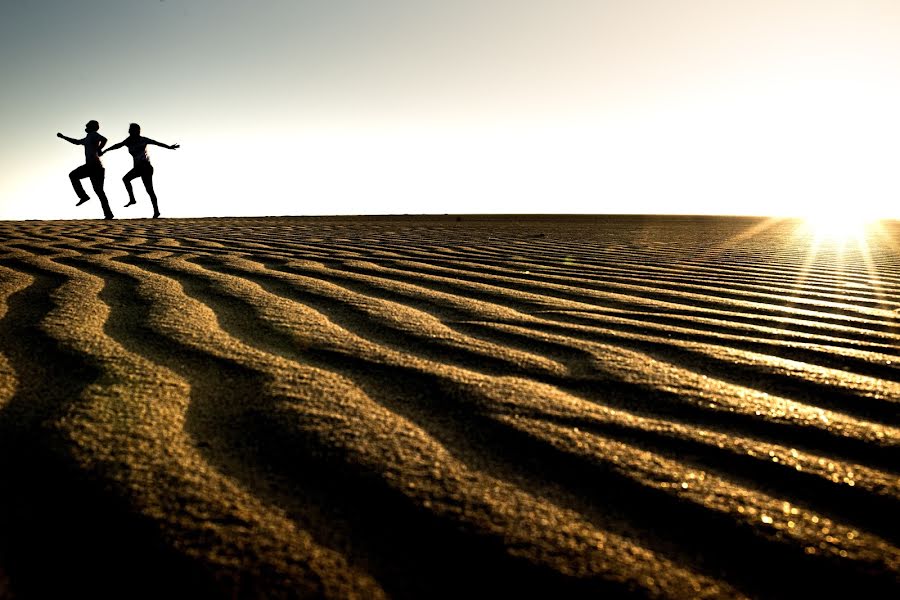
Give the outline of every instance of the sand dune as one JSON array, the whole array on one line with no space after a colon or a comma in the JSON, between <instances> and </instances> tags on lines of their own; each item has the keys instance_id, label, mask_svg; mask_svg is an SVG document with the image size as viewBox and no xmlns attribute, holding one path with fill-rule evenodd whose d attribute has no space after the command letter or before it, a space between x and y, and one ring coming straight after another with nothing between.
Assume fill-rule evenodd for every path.
<instances>
[{"instance_id":1,"label":"sand dune","mask_svg":"<svg viewBox=\"0 0 900 600\"><path fill-rule=\"evenodd\" d=\"M759 220L712 218L443 218L294 218L0 223L0 597L59 597L81 592L97 597L427 597L518 596L809 597L817 594L896 595L900 588L900 437L900 224L887 224L862 247L815 241L789 221L764 227Z\"/></svg>"}]
</instances>

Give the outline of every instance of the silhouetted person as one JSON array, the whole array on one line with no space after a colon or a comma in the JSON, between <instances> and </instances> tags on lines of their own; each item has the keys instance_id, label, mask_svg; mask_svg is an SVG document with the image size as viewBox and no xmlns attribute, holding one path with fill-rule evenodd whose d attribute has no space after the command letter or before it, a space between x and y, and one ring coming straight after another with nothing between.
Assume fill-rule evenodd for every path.
<instances>
[{"instance_id":1,"label":"silhouetted person","mask_svg":"<svg viewBox=\"0 0 900 600\"><path fill-rule=\"evenodd\" d=\"M77 145L83 145L85 154L85 164L72 171L69 175L73 187L79 198L78 207L90 199L85 192L80 180L86 177L90 178L92 186L100 201L106 219L112 219L113 215L110 209L107 198L103 190L105 171L100 158L103 146L107 143L107 139L98 133L99 123L95 120L90 120L85 127L86 136L79 140L57 133L57 137Z\"/></svg>"},{"instance_id":2,"label":"silhouetted person","mask_svg":"<svg viewBox=\"0 0 900 600\"><path fill-rule=\"evenodd\" d=\"M173 150L179 148L179 144L166 145L140 135L140 126L132 122L129 127L129 137L119 143L107 148L107 152L126 146L134 161L134 166L122 179L131 200L125 206L130 206L136 203L131 180L140 177L151 200L154 210L153 219L160 216L156 195L153 188L152 178L154 171L147 152L147 145L154 145Z\"/></svg>"}]
</instances>

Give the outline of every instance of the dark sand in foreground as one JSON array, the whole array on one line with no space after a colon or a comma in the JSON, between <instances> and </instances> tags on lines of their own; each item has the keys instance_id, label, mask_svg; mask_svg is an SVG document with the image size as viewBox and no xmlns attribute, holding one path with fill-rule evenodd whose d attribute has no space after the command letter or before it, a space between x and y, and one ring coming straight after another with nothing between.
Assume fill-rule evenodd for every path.
<instances>
[{"instance_id":1,"label":"dark sand in foreground","mask_svg":"<svg viewBox=\"0 0 900 600\"><path fill-rule=\"evenodd\" d=\"M361 598L662 596L667 597L897 597L900 592L900 453L900 223L883 225L864 248L813 239L792 222L718 218L384 218L0 222L0 597L357 597Z\"/></svg>"}]
</instances>

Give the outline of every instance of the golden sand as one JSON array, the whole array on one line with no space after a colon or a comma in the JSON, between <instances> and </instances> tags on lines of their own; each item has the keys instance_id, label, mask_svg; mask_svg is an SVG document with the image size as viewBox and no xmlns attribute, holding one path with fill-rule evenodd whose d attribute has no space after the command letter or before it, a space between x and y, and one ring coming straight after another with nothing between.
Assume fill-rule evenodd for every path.
<instances>
[{"instance_id":1,"label":"golden sand","mask_svg":"<svg viewBox=\"0 0 900 600\"><path fill-rule=\"evenodd\" d=\"M863 244L818 244L797 234L796 223L717 218L387 217L30 222L0 224L0 597L482 597L596 597L602 594L675 597L896 595L900 588L898 441L900 410L900 224L885 224Z\"/></svg>"}]
</instances>

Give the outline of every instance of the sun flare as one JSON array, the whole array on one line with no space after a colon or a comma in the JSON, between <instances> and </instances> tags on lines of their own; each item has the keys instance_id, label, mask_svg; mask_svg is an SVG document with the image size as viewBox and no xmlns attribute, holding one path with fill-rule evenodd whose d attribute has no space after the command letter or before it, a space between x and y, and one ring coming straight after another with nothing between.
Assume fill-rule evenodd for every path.
<instances>
[{"instance_id":1,"label":"sun flare","mask_svg":"<svg viewBox=\"0 0 900 600\"><path fill-rule=\"evenodd\" d=\"M845 242L865 240L870 230L878 220L875 216L857 212L846 212L834 211L832 212L822 212L804 217L802 224L803 231L820 242Z\"/></svg>"}]
</instances>

